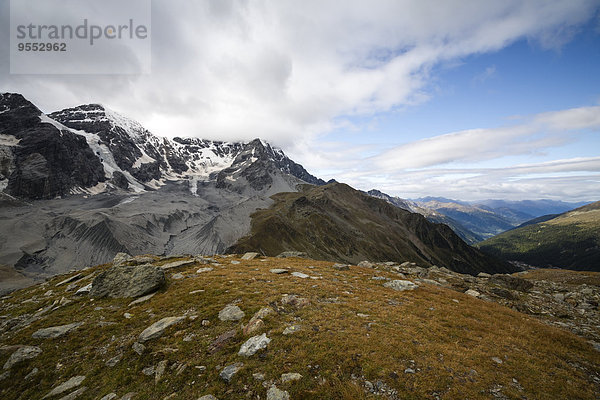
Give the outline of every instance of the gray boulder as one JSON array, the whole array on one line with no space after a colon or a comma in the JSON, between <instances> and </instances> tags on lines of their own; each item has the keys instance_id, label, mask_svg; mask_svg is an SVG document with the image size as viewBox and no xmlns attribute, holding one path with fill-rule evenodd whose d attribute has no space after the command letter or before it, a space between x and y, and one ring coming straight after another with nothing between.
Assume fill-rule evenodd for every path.
<instances>
[{"instance_id":1,"label":"gray boulder","mask_svg":"<svg viewBox=\"0 0 600 400\"><path fill-rule=\"evenodd\" d=\"M243 318L245 314L238 306L233 305L229 305L220 311L218 316L221 321L237 321Z\"/></svg>"},{"instance_id":2,"label":"gray boulder","mask_svg":"<svg viewBox=\"0 0 600 400\"><path fill-rule=\"evenodd\" d=\"M126 253L120 252L115 255L115 256L113 260L113 266L118 266L122 265L131 260L132 260L132 256Z\"/></svg>"},{"instance_id":3,"label":"gray boulder","mask_svg":"<svg viewBox=\"0 0 600 400\"><path fill-rule=\"evenodd\" d=\"M98 275L93 281L90 296L94 298L110 297L115 298L138 297L154 292L164 286L166 282L164 271L159 267L146 264L147 265L129 266L116 266L112 267Z\"/></svg>"},{"instance_id":4,"label":"gray boulder","mask_svg":"<svg viewBox=\"0 0 600 400\"><path fill-rule=\"evenodd\" d=\"M56 387L45 396L44 395L43 399L61 394L76 387L80 386L83 381L85 380L86 376L76 376L71 378L65 382Z\"/></svg>"},{"instance_id":5,"label":"gray boulder","mask_svg":"<svg viewBox=\"0 0 600 400\"><path fill-rule=\"evenodd\" d=\"M274 385L272 386L271 386L267 392L267 400L289 400L290 398L289 394L287 391L283 391L279 389Z\"/></svg>"},{"instance_id":6,"label":"gray boulder","mask_svg":"<svg viewBox=\"0 0 600 400\"><path fill-rule=\"evenodd\" d=\"M252 356L260 350L265 349L271 340L267 337L265 333L252 337L245 342L241 347L237 355L248 357Z\"/></svg>"},{"instance_id":7,"label":"gray boulder","mask_svg":"<svg viewBox=\"0 0 600 400\"><path fill-rule=\"evenodd\" d=\"M383 284L384 287L390 288L399 291L413 290L419 286L410 281L406 280L393 280Z\"/></svg>"},{"instance_id":8,"label":"gray boulder","mask_svg":"<svg viewBox=\"0 0 600 400\"><path fill-rule=\"evenodd\" d=\"M186 318L184 317L166 317L151 325L142 332L139 336L138 341L141 342L145 342L149 340L155 339L161 336L167 328L180 322Z\"/></svg>"},{"instance_id":9,"label":"gray boulder","mask_svg":"<svg viewBox=\"0 0 600 400\"><path fill-rule=\"evenodd\" d=\"M231 382L230 381L235 374L242 368L244 364L239 362L234 364L226 366L220 373L220 377L227 382Z\"/></svg>"},{"instance_id":10,"label":"gray boulder","mask_svg":"<svg viewBox=\"0 0 600 400\"><path fill-rule=\"evenodd\" d=\"M83 321L78 323L74 323L65 325L46 328L41 329L33 333L31 337L38 339L51 339L59 337L64 335L71 331L76 329L82 325L83 325Z\"/></svg>"},{"instance_id":11,"label":"gray boulder","mask_svg":"<svg viewBox=\"0 0 600 400\"><path fill-rule=\"evenodd\" d=\"M273 268L275 269L270 269L270 272L274 274L285 274L289 272L287 269L277 268Z\"/></svg>"},{"instance_id":12,"label":"gray boulder","mask_svg":"<svg viewBox=\"0 0 600 400\"><path fill-rule=\"evenodd\" d=\"M307 254L305 252L295 251L285 251L276 256L279 258L287 258L294 257L303 258L307 258Z\"/></svg>"},{"instance_id":13,"label":"gray boulder","mask_svg":"<svg viewBox=\"0 0 600 400\"><path fill-rule=\"evenodd\" d=\"M36 357L42 353L42 349L36 346L23 346L16 350L9 358L4 365L4 369L10 369L14 365L25 360L32 359Z\"/></svg>"},{"instance_id":14,"label":"gray boulder","mask_svg":"<svg viewBox=\"0 0 600 400\"><path fill-rule=\"evenodd\" d=\"M349 270L349 266L345 264L335 263L337 264L332 265L332 268L339 271L348 270Z\"/></svg>"},{"instance_id":15,"label":"gray boulder","mask_svg":"<svg viewBox=\"0 0 600 400\"><path fill-rule=\"evenodd\" d=\"M240 258L243 260L251 260L258 256L259 254L255 252L247 252Z\"/></svg>"}]
</instances>

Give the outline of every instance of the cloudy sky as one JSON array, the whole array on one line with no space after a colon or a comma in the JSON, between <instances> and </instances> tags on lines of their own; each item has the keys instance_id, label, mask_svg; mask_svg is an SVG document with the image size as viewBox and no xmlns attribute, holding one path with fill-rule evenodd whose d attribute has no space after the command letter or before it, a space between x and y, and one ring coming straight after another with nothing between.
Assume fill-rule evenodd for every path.
<instances>
[{"instance_id":1,"label":"cloudy sky","mask_svg":"<svg viewBox=\"0 0 600 400\"><path fill-rule=\"evenodd\" d=\"M224 140L249 140L258 136L276 145L318 177L346 182L360 189L376 188L408 199L429 195L471 200L489 198L520 199L545 198L590 201L600 199L600 0L472 0L313 1L157 0L152 2L152 73L143 75L10 75L9 70L9 0L0 0L1 29L0 90L20 92L47 112L84 103L97 102L138 120L158 136L192 136Z\"/></svg>"}]
</instances>

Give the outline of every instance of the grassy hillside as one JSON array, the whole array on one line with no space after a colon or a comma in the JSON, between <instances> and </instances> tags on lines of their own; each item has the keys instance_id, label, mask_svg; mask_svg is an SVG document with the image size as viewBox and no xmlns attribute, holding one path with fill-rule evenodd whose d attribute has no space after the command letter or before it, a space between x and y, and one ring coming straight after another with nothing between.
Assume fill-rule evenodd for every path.
<instances>
[{"instance_id":1,"label":"grassy hillside","mask_svg":"<svg viewBox=\"0 0 600 400\"><path fill-rule=\"evenodd\" d=\"M0 390L0 399L39 399L74 376L85 376L79 386L49 399L57 399L71 392L82 391L69 399L98 399L113 392L117 398L150 399L196 399L209 393L220 399L264 398L273 385L294 399L493 399L596 399L600 397L600 354L585 339L497 303L491 278L476 278L443 270L378 266L374 268L351 266L342 272L332 268L332 263L302 259L255 258L215 257L211 265L193 263L168 271L167 285L147 301L131 305L131 299L91 299L73 294L109 265L100 266L83 271L83 278L72 284L57 285L66 275L10 295L0 301L0 363L4 364L19 345L40 346L41 354L3 371ZM183 321L167 329L161 337L145 342L146 349L140 356L132 348L141 332L156 321L171 316L185 316ZM34 339L31 335L39 329L81 321L83 326L56 339ZM247 358L237 352L250 336L265 333L271 341L266 348ZM402 292L383 286L387 279L401 279L400 270L420 287ZM236 304L245 314L239 322L220 321L217 314L228 304ZM245 334L242 329L263 306L272 308L253 334ZM240 370L227 383L219 376L224 367L242 362ZM479 289L486 301L463 293L465 286ZM526 293L505 290L517 299L530 296ZM296 304L285 301L287 293L299 296ZM297 373L296 380L284 382L284 373ZM272 268L286 269L288 273L274 274ZM282 333L291 326L298 327L292 334ZM598 286L589 290L597 297ZM293 276L292 271L309 276ZM156 257L155 265L165 263Z\"/></svg>"},{"instance_id":2,"label":"grassy hillside","mask_svg":"<svg viewBox=\"0 0 600 400\"><path fill-rule=\"evenodd\" d=\"M460 239L448 226L429 222L421 215L398 208L383 200L372 197L353 189L346 185L336 183L318 187L308 185L300 192L278 194L272 197L276 202L268 209L258 211L252 215L251 233L237 242L229 251L240 253L251 251L273 256L287 250L303 251L313 258L355 263L367 259L378 261L410 261L425 265L435 265L466 273L515 271L508 264L483 254Z\"/></svg>"},{"instance_id":3,"label":"grassy hillside","mask_svg":"<svg viewBox=\"0 0 600 400\"><path fill-rule=\"evenodd\" d=\"M481 250L508 260L515 260L542 267L556 267L580 270L589 270L600 271L600 202L596 202L558 216L552 219L506 232L479 244Z\"/></svg>"}]
</instances>

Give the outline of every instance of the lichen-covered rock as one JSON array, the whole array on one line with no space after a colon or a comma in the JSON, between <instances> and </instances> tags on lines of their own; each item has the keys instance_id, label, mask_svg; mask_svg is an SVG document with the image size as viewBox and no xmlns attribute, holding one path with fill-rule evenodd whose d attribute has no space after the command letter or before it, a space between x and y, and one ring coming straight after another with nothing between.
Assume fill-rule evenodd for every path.
<instances>
[{"instance_id":1,"label":"lichen-covered rock","mask_svg":"<svg viewBox=\"0 0 600 400\"><path fill-rule=\"evenodd\" d=\"M14 365L20 362L27 360L32 359L36 357L42 353L42 349L36 346L22 346L13 353L11 355L4 365L4 369L10 369Z\"/></svg>"},{"instance_id":2,"label":"lichen-covered rock","mask_svg":"<svg viewBox=\"0 0 600 400\"><path fill-rule=\"evenodd\" d=\"M272 386L271 386L267 392L267 400L289 400L290 398L289 394L287 391L283 391L279 389L274 385Z\"/></svg>"},{"instance_id":3,"label":"lichen-covered rock","mask_svg":"<svg viewBox=\"0 0 600 400\"><path fill-rule=\"evenodd\" d=\"M265 349L271 340L267 337L265 333L264 334L252 337L245 342L241 347L238 353L238 355L242 356L249 357L255 354L260 350Z\"/></svg>"},{"instance_id":4,"label":"lichen-covered rock","mask_svg":"<svg viewBox=\"0 0 600 400\"><path fill-rule=\"evenodd\" d=\"M410 281L406 280L393 280L383 284L384 287L386 287L399 291L413 290L419 286Z\"/></svg>"},{"instance_id":5,"label":"lichen-covered rock","mask_svg":"<svg viewBox=\"0 0 600 400\"><path fill-rule=\"evenodd\" d=\"M219 313L219 319L222 321L237 321L243 318L245 314L238 306L233 305L229 305L222 309Z\"/></svg>"},{"instance_id":6,"label":"lichen-covered rock","mask_svg":"<svg viewBox=\"0 0 600 400\"><path fill-rule=\"evenodd\" d=\"M76 329L83 325L83 321L78 323L74 323L60 326L56 326L47 328L40 329L32 334L32 337L38 339L51 339L59 337L64 335L71 331Z\"/></svg>"},{"instance_id":7,"label":"lichen-covered rock","mask_svg":"<svg viewBox=\"0 0 600 400\"><path fill-rule=\"evenodd\" d=\"M166 282L164 271L159 267L146 264L147 265L127 266L114 266L103 272L94 278L89 296L95 298L108 297L115 298L138 297L154 292L164 286Z\"/></svg>"},{"instance_id":8,"label":"lichen-covered rock","mask_svg":"<svg viewBox=\"0 0 600 400\"><path fill-rule=\"evenodd\" d=\"M138 341L143 342L150 340L155 339L161 336L167 328L173 325L177 324L185 319L185 317L166 317L151 325L142 332L139 336Z\"/></svg>"},{"instance_id":9,"label":"lichen-covered rock","mask_svg":"<svg viewBox=\"0 0 600 400\"><path fill-rule=\"evenodd\" d=\"M239 362L238 363L232 364L225 367L219 374L221 378L227 382L231 382L230 381L237 372L242 368L244 364Z\"/></svg>"}]
</instances>

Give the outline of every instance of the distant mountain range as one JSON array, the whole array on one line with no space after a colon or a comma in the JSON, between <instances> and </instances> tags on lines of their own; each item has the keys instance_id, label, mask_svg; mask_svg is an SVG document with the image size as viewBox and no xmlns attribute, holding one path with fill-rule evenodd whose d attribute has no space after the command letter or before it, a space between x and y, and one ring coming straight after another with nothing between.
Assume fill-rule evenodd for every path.
<instances>
[{"instance_id":1,"label":"distant mountain range","mask_svg":"<svg viewBox=\"0 0 600 400\"><path fill-rule=\"evenodd\" d=\"M372 190L367 193L373 196L384 199L392 204L410 211L420 213L433 222L447 224L467 243L474 244L516 227L533 219L549 214L559 214L581 206L587 203L572 203L550 200L531 200L519 201L487 200L475 202L468 202L437 197L426 197L413 200L390 196L377 190Z\"/></svg>"},{"instance_id":2,"label":"distant mountain range","mask_svg":"<svg viewBox=\"0 0 600 400\"><path fill-rule=\"evenodd\" d=\"M587 270L600 271L600 202L596 202L556 216L546 216L516 229L508 231L479 244L480 248L486 252L510 260L520 261L537 267L555 267L579 270Z\"/></svg>"},{"instance_id":3,"label":"distant mountain range","mask_svg":"<svg viewBox=\"0 0 600 400\"><path fill-rule=\"evenodd\" d=\"M213 254L254 244L254 250L272 249L256 239L274 237L250 227L261 227L256 209L276 210L284 196L275 194L302 192L292 209L301 214L287 213L280 227L295 229L303 212L311 220L322 218L320 227L290 230L296 239L282 242L281 250L306 250L316 256L342 261L354 260L361 256L401 262L409 260L467 271L505 271L511 268L466 245L450 230L388 205L385 201L366 196L336 183L328 185L289 158L281 151L258 139L245 143L232 143L191 138L169 139L155 136L136 122L98 104L82 105L46 115L20 94L0 94L0 264L3 275L19 282L23 276L37 279L109 261L118 251L133 254ZM376 219L381 226L375 230L365 221L353 221L353 214ZM349 198L321 201L310 196L327 197L337 193ZM318 204L318 210L301 206L304 198ZM375 237L364 236L364 232L378 232ZM345 243L340 243L338 238L355 238ZM301 185L313 185L313 192ZM350 206L353 212L343 211Z\"/></svg>"}]
</instances>

